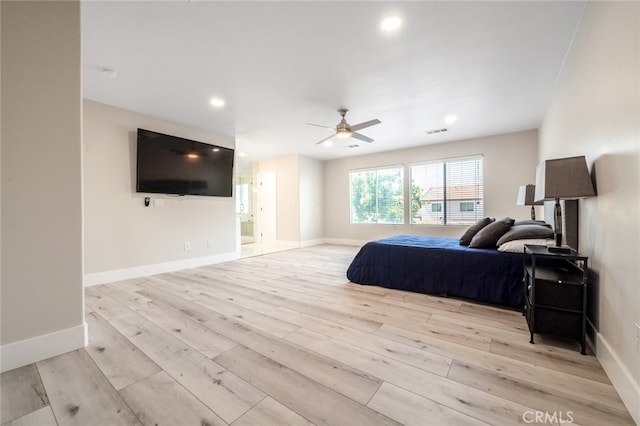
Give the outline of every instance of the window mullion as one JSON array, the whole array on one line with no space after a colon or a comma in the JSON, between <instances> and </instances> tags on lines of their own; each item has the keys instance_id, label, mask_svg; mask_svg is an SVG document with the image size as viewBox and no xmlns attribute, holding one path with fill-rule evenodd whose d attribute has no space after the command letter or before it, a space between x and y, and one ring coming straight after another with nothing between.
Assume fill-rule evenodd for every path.
<instances>
[{"instance_id":1,"label":"window mullion","mask_svg":"<svg viewBox=\"0 0 640 426\"><path fill-rule=\"evenodd\" d=\"M448 221L448 215L447 196L448 192L447 181L447 162L443 163L443 224L447 225Z\"/></svg>"}]
</instances>

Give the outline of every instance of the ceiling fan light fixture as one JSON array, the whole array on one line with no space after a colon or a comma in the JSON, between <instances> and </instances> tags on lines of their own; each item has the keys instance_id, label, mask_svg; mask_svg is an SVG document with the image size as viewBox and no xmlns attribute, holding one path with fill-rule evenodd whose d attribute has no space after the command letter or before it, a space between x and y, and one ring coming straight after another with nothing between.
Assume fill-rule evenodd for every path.
<instances>
[{"instance_id":1,"label":"ceiling fan light fixture","mask_svg":"<svg viewBox=\"0 0 640 426\"><path fill-rule=\"evenodd\" d=\"M380 120L376 119L371 120L351 125L346 121L345 117L348 111L346 108L340 108L338 111L342 118L335 128L323 125L308 123L307 124L332 130L336 132L331 135L315 143L317 145L325 143L335 137L335 138L346 139L351 137L369 143L373 142L375 140L358 132L358 131L381 123Z\"/></svg>"},{"instance_id":2,"label":"ceiling fan light fixture","mask_svg":"<svg viewBox=\"0 0 640 426\"><path fill-rule=\"evenodd\" d=\"M351 137L352 133L350 130L343 129L339 129L336 134L336 137L345 139Z\"/></svg>"}]
</instances>

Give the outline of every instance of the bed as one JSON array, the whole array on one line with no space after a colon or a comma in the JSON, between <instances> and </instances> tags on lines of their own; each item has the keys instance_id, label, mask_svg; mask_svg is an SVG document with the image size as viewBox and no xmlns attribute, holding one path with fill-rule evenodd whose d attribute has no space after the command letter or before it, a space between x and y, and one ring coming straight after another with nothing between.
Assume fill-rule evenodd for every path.
<instances>
[{"instance_id":1,"label":"bed","mask_svg":"<svg viewBox=\"0 0 640 426\"><path fill-rule=\"evenodd\" d=\"M517 308L524 306L524 298L522 286L523 268L522 253L499 252L496 248L470 248L459 244L458 238L453 238L407 235L400 235L366 243L360 250L353 260L347 271L347 277L351 282L421 293L457 297Z\"/></svg>"}]
</instances>

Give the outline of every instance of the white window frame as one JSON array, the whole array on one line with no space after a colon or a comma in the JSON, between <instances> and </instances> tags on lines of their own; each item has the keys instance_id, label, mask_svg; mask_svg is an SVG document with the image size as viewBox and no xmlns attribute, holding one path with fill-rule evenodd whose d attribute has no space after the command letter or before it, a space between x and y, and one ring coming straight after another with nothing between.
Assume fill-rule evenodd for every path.
<instances>
[{"instance_id":1,"label":"white window frame","mask_svg":"<svg viewBox=\"0 0 640 426\"><path fill-rule=\"evenodd\" d=\"M405 200L405 169L404 165L395 165L391 165L361 169L354 169L349 171L349 220L350 224L367 224L390 225L405 225L405 211L406 207ZM353 174L386 171L388 170L397 170L400 174L400 180L399 185L400 193L398 202L402 204L402 214L397 222L380 221L378 203L378 194L376 190L376 206L375 219L371 221L354 221L353 189Z\"/></svg>"},{"instance_id":2,"label":"white window frame","mask_svg":"<svg viewBox=\"0 0 640 426\"><path fill-rule=\"evenodd\" d=\"M409 173L409 177L408 181L410 202L409 203L409 224L418 226L449 225L468 225L474 223L484 215L484 155L474 155L464 157L448 158L426 161L412 163L408 165ZM454 221L450 218L451 214L448 210L451 204L447 199L447 194L448 190L445 190L443 200L433 202L442 204L442 210L437 213L442 213L442 218L428 223L415 222L415 217L411 200L414 181L414 167L418 167L432 164L435 165L440 164L443 166L442 187L448 189L447 176L447 170L448 164L459 162L469 161L472 160L481 160L481 170L479 178L475 183L480 185L482 189L482 194L480 203L481 209L473 209L474 217L467 220L460 220ZM430 206L427 210L431 211ZM463 212L467 214L472 212Z\"/></svg>"}]
</instances>

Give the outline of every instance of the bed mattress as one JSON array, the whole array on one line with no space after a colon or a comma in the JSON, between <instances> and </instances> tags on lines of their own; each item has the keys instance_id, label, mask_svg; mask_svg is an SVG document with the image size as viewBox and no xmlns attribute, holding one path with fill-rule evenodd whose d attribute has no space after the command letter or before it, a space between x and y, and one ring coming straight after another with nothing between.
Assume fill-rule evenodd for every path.
<instances>
[{"instance_id":1,"label":"bed mattress","mask_svg":"<svg viewBox=\"0 0 640 426\"><path fill-rule=\"evenodd\" d=\"M459 245L457 238L403 235L368 242L360 249L347 270L347 278L352 282L365 285L372 285L421 293L465 298L477 301L513 307L521 307L525 304L522 285L523 269L523 253L503 253L494 249L472 248Z\"/></svg>"}]
</instances>

